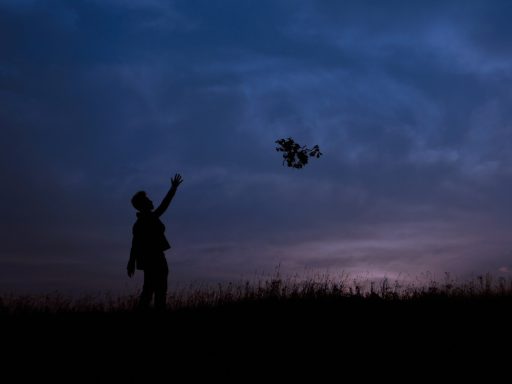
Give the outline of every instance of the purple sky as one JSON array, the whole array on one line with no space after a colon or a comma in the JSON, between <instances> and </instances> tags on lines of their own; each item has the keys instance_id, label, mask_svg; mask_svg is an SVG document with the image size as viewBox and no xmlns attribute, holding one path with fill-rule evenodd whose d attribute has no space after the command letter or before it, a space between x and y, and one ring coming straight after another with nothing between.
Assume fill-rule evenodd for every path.
<instances>
[{"instance_id":1,"label":"purple sky","mask_svg":"<svg viewBox=\"0 0 512 384\"><path fill-rule=\"evenodd\" d=\"M0 0L0 175L3 181L0 191L0 292L79 292L103 290L134 292L141 285L141 273L131 280L125 274L135 213L129 198L141 188L158 204L170 184L170 177L179 171L185 180L163 220L173 248L168 254L171 286L253 278L273 272L279 263L284 274L340 273L415 277L425 273L462 275L488 273L508 277L512 270L512 49L512 1L241 1L82 0L72 1ZM284 167L273 141L290 136L308 146L318 144L325 155L300 171Z\"/></svg>"}]
</instances>

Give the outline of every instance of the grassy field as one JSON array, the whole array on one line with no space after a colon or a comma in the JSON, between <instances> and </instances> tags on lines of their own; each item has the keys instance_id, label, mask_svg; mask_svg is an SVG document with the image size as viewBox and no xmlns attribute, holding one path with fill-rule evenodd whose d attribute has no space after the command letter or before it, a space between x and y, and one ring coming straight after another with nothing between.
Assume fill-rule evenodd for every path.
<instances>
[{"instance_id":1,"label":"grassy field","mask_svg":"<svg viewBox=\"0 0 512 384\"><path fill-rule=\"evenodd\" d=\"M75 298L54 293L43 295L0 295L0 316L3 320L14 319L18 320L34 318L65 319L122 317L129 318L159 317L174 321L208 317L214 319L244 318L248 321L268 317L290 317L297 321L334 318L345 321L351 318L363 319L369 316L379 316L380 320L399 318L406 314L426 317L451 315L455 316L470 313L475 316L491 315L496 311L503 315L508 313L512 303L512 279L494 278L488 274L465 281L456 281L447 274L442 282L432 280L423 284L394 281L385 278L380 280L336 279L325 277L302 280L295 278L282 278L279 274L265 281L232 283L198 288L191 288L169 293L167 310L163 312L148 311L142 312L137 309L138 293L126 296L92 295Z\"/></svg>"},{"instance_id":2,"label":"grassy field","mask_svg":"<svg viewBox=\"0 0 512 384\"><path fill-rule=\"evenodd\" d=\"M512 281L486 275L464 282L455 282L448 278L442 282L430 282L424 285L409 285L387 280L370 281L318 279L299 280L275 277L266 281L222 285L173 293L169 296L167 312L137 311L137 295L122 297L94 297L70 298L56 294L36 296L1 296L0 319L3 331L2 343L10 358L19 361L41 361L57 361L83 370L84 362L97 369L99 365L113 370L113 356L131 364L153 368L156 362L164 369L194 362L202 366L207 364L221 370L235 361L251 366L252 371L272 367L282 371L290 364L302 368L333 362L329 367L372 362L392 369L415 363L424 369L440 369L445 364L452 368L454 357L468 362L475 357L480 367L487 357L494 362L496 356L508 359L512 319Z\"/></svg>"}]
</instances>

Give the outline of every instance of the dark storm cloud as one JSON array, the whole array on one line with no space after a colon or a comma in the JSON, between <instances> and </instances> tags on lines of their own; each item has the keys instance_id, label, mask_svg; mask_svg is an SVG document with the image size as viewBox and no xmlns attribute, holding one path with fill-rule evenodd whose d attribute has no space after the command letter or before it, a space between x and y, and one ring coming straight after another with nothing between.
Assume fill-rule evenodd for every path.
<instances>
[{"instance_id":1,"label":"dark storm cloud","mask_svg":"<svg viewBox=\"0 0 512 384\"><path fill-rule=\"evenodd\" d=\"M174 248L169 257L175 281L230 279L260 271L270 271L279 263L293 271L303 268L371 270L379 274L449 269L456 272L510 267L508 233L512 226L512 208L508 196L512 182L510 83L512 60L507 49L512 35L509 20L512 10L508 2L386 2L286 1L252 2L230 1L5 1L0 1L0 122L4 139L0 143L0 177L6 181L2 187L2 247L0 251L2 290L31 287L69 289L74 281L84 289L126 287L123 277L133 215L128 201L135 190L146 189L154 201L164 194L170 175L181 170L186 181L168 215L168 229ZM273 141L289 135L308 145L319 144L325 155L298 173L282 167Z\"/></svg>"}]
</instances>

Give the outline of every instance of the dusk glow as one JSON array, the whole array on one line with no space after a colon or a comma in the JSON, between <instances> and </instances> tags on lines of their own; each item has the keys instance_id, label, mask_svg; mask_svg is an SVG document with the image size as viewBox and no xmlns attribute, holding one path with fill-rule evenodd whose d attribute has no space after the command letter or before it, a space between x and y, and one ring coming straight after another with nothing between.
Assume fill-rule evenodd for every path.
<instances>
[{"instance_id":1,"label":"dusk glow","mask_svg":"<svg viewBox=\"0 0 512 384\"><path fill-rule=\"evenodd\" d=\"M170 290L182 286L252 279L274 273L277 266L284 275L341 274L413 279L423 274L468 276L488 273L508 277L512 274L512 23L512 1L326 1L264 0L254 1L78 0L74 1L0 0L0 153L1 199L0 292L134 292L141 286L141 275L126 277L135 212L129 201L135 192L143 189L157 206L169 188L172 176L179 171L185 181L162 219L172 248L167 253ZM274 142L288 136L307 146L319 145L323 155L300 170L285 166Z\"/></svg>"}]
</instances>

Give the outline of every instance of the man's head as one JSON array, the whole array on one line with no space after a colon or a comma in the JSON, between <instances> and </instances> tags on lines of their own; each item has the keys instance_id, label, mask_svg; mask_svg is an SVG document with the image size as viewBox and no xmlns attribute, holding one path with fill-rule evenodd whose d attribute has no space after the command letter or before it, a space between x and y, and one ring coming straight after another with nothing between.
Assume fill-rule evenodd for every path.
<instances>
[{"instance_id":1,"label":"man's head","mask_svg":"<svg viewBox=\"0 0 512 384\"><path fill-rule=\"evenodd\" d=\"M131 202L134 208L139 211L142 212L149 212L153 210L154 208L153 202L147 197L146 192L142 191L139 191L132 197Z\"/></svg>"}]
</instances>

